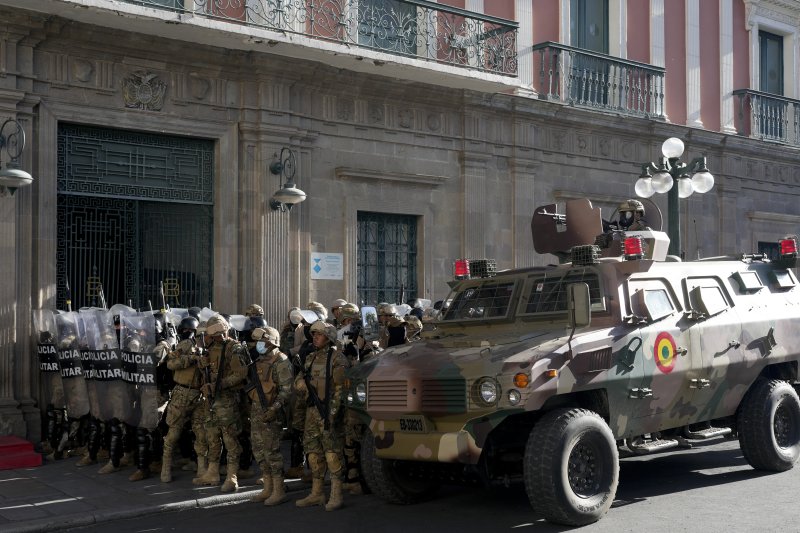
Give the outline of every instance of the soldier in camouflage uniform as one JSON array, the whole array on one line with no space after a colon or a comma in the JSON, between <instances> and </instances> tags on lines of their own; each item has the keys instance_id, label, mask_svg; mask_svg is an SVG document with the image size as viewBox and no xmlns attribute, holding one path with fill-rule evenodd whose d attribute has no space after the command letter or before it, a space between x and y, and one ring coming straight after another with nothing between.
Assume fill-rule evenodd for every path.
<instances>
[{"instance_id":1,"label":"soldier in camouflage uniform","mask_svg":"<svg viewBox=\"0 0 800 533\"><path fill-rule=\"evenodd\" d=\"M161 476L161 481L167 483L172 481L172 464L174 450L177 446L184 426L187 420L191 420L192 429L196 436L194 447L198 457L198 469L206 470L207 443L205 437L200 438L204 431L200 395L201 375L198 365L200 358L200 349L196 346L195 335L199 323L196 318L189 316L181 321L178 328L179 342L175 350L168 354L166 364L168 369L173 371L173 378L176 384L172 391L166 414L166 421L169 429L164 441Z\"/></svg>"},{"instance_id":2,"label":"soldier in camouflage uniform","mask_svg":"<svg viewBox=\"0 0 800 533\"><path fill-rule=\"evenodd\" d=\"M302 507L325 504L323 486L326 470L330 473L331 485L330 501L325 505L326 512L338 509L342 506L342 479L344 472L343 449L344 439L345 383L346 359L336 345L337 330L331 325L319 320L310 327L315 351L307 356L302 372L295 378L295 386L298 396L308 399L304 429L303 445L312 471L312 491L310 495L296 502L297 507Z\"/></svg>"},{"instance_id":3,"label":"soldier in camouflage uniform","mask_svg":"<svg viewBox=\"0 0 800 533\"><path fill-rule=\"evenodd\" d=\"M208 437L208 465L205 473L198 482L207 485L219 485L219 466L223 440L228 453L228 465L238 465L241 448L237 438L241 430L241 417L239 405L239 394L246 376L246 367L242 360L244 347L227 335L230 327L225 319L218 314L208 319L206 327L206 335L211 342L205 355L200 360L201 368L209 367L209 379L204 381L200 391L210 402L209 412L205 424ZM224 493L238 489L237 467L227 469L226 479L221 489Z\"/></svg>"},{"instance_id":4,"label":"soldier in camouflage uniform","mask_svg":"<svg viewBox=\"0 0 800 533\"><path fill-rule=\"evenodd\" d=\"M398 316L396 308L393 304L379 304L377 311L379 320L384 326L381 331L379 341L379 346L384 349L390 347L406 343L408 342L406 335L406 329L404 320Z\"/></svg>"},{"instance_id":5,"label":"soldier in camouflage uniform","mask_svg":"<svg viewBox=\"0 0 800 533\"><path fill-rule=\"evenodd\" d=\"M372 354L372 346L364 338L360 311L357 305L350 303L341 306L340 317L342 326L339 332L340 349L347 359L350 368L358 365ZM344 487L352 494L363 494L363 489L360 462L360 440L363 430L361 423L355 412L347 408L345 419L345 429L344 454L346 471Z\"/></svg>"},{"instance_id":6,"label":"soldier in camouflage uniform","mask_svg":"<svg viewBox=\"0 0 800 533\"><path fill-rule=\"evenodd\" d=\"M254 496L251 501L262 502L268 506L276 505L286 501L283 474L283 458L280 448L283 427L285 420L285 408L291 396L292 382L292 369L288 357L279 351L279 333L275 328L267 327L254 329L251 335L254 342L257 356L254 363L258 383L249 383L255 387L247 393L252 403L251 412L253 450L262 473L264 486L261 492Z\"/></svg>"}]
</instances>

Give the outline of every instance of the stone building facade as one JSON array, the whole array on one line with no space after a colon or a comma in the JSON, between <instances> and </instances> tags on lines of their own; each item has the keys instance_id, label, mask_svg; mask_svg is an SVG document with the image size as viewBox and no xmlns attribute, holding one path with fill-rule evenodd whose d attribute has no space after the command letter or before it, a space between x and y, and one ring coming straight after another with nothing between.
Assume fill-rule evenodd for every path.
<instances>
[{"instance_id":1,"label":"stone building facade","mask_svg":"<svg viewBox=\"0 0 800 533\"><path fill-rule=\"evenodd\" d=\"M170 38L172 28L145 7L122 19L100 1L36 1L32 10L15 1L0 1L0 117L14 117L22 123L29 139L21 164L35 176L35 184L0 200L0 302L0 433L39 438L39 388L31 310L59 306L65 288L59 284L59 245L64 246L58 207L61 197L100 194L90 180L69 186L70 172L80 172L63 161L71 124L102 133L121 131L211 142L209 201L190 202L184 195L158 205L167 211L209 209L209 231L173 222L172 239L206 239L212 280L208 296L217 310L240 314L253 301L264 306L269 324L280 324L288 308L314 299L328 305L335 298L359 300L359 213L408 216L414 226L415 296L435 300L445 298L454 258L495 258L500 269L542 265L556 260L533 252L529 223L535 206L586 196L609 215L620 200L631 197L642 163L656 159L663 139L675 136L686 141L688 158L705 155L717 182L712 192L682 200L683 240L687 257L756 251L760 244L796 232L799 220L800 152L797 146L766 142L731 131L704 129L688 119L628 115L583 107L548 98L537 90L532 55L520 45L518 76L473 73L435 64L420 67L403 57L388 65L386 54L354 51L345 66L335 49L319 56L291 52L309 47L298 39L252 49L231 46L231 30L214 21L203 27L205 37ZM268 168L282 148L290 148L297 158L295 181L308 198L287 212L270 208L270 196L282 183ZM314 279L312 257L314 253L342 254L341 279ZM157 168L144 157L131 164L129 149L127 166ZM64 12L81 8L94 15L80 19ZM529 25L522 22L520 41L531 38ZM242 31L238 41L259 38L259 33ZM665 212L667 198L652 198ZM172 189L193 188L176 180ZM271 46L291 51L272 54ZM105 164L112 150L104 144Z\"/></svg>"}]
</instances>

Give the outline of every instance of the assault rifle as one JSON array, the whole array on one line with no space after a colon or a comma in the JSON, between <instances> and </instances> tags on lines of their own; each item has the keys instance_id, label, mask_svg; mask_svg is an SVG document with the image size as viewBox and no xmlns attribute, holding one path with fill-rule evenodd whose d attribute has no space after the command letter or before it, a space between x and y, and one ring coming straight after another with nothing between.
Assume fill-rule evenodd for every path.
<instances>
[{"instance_id":1,"label":"assault rifle","mask_svg":"<svg viewBox=\"0 0 800 533\"><path fill-rule=\"evenodd\" d=\"M222 386L221 387L224 372L225 364L225 353L228 341L229 340L225 340L222 345L218 368L217 378L214 387L213 396L211 401L210 410L213 408L213 404L221 392Z\"/></svg>"},{"instance_id":2,"label":"assault rifle","mask_svg":"<svg viewBox=\"0 0 800 533\"><path fill-rule=\"evenodd\" d=\"M328 415L328 406L330 395L331 368L331 361L334 347L330 346L328 350L326 362L325 385L325 396L324 401L320 399L316 389L311 383L308 372L303 371L303 379L307 389L310 402L315 406L323 421L325 431L329 430L330 423Z\"/></svg>"},{"instance_id":3,"label":"assault rifle","mask_svg":"<svg viewBox=\"0 0 800 533\"><path fill-rule=\"evenodd\" d=\"M204 383L210 384L211 382L210 364L202 367L201 369L203 376ZM209 411L209 412L213 412L213 391L211 397L205 398ZM205 332L200 334L203 347L201 353L200 352L201 357L206 354L202 353L206 351Z\"/></svg>"},{"instance_id":4,"label":"assault rifle","mask_svg":"<svg viewBox=\"0 0 800 533\"><path fill-rule=\"evenodd\" d=\"M261 406L264 411L268 410L267 402L258 374L255 362L252 358L249 350L248 350L244 344L244 361L247 367L247 381L243 390L247 393L254 389L256 390Z\"/></svg>"}]
</instances>

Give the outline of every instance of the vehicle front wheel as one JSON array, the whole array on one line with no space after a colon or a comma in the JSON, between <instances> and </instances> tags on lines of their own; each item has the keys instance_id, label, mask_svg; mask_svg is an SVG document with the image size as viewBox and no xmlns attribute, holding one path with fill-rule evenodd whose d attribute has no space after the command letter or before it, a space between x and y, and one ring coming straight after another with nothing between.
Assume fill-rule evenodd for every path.
<instances>
[{"instance_id":1,"label":"vehicle front wheel","mask_svg":"<svg viewBox=\"0 0 800 533\"><path fill-rule=\"evenodd\" d=\"M375 449L375 439L372 431L366 430L361 445L361 459L362 473L369 489L378 496L388 502L396 504L411 504L429 499L439 490L439 483L433 481L414 479L409 477L404 473L400 462L377 457Z\"/></svg>"},{"instance_id":2,"label":"vehicle front wheel","mask_svg":"<svg viewBox=\"0 0 800 533\"><path fill-rule=\"evenodd\" d=\"M554 410L543 416L530 432L524 455L524 477L526 491L531 505L550 522L574 526L585 525L599 520L609 509L615 496L619 475L619 458L614 436L605 421L593 411L576 408Z\"/></svg>"},{"instance_id":3,"label":"vehicle front wheel","mask_svg":"<svg viewBox=\"0 0 800 533\"><path fill-rule=\"evenodd\" d=\"M791 469L800 456L800 399L792 386L786 381L759 379L744 398L741 405L737 423L740 445L745 459L754 469L779 472Z\"/></svg>"}]
</instances>

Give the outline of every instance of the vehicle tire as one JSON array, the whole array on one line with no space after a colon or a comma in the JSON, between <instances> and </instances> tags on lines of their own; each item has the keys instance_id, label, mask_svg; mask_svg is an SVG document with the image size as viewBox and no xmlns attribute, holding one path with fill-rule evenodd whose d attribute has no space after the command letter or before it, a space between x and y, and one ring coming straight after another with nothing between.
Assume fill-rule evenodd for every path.
<instances>
[{"instance_id":1,"label":"vehicle tire","mask_svg":"<svg viewBox=\"0 0 800 533\"><path fill-rule=\"evenodd\" d=\"M402 471L397 468L398 461L377 458L375 451L375 441L373 433L367 429L361 444L361 459L362 473L367 485L372 492L387 502L406 505L430 499L439 490L439 483L433 481L412 479L403 476Z\"/></svg>"},{"instance_id":2,"label":"vehicle tire","mask_svg":"<svg viewBox=\"0 0 800 533\"><path fill-rule=\"evenodd\" d=\"M546 414L531 430L526 446L523 462L526 493L533 508L551 522L573 526L580 526L595 522L607 512L614 499L619 479L619 455L614 437L606 422L597 414L584 408L556 409Z\"/></svg>"},{"instance_id":3,"label":"vehicle tire","mask_svg":"<svg viewBox=\"0 0 800 533\"><path fill-rule=\"evenodd\" d=\"M737 424L741 449L746 460L754 469L779 472L791 469L800 456L800 399L792 386L787 381L759 379L745 396L740 407Z\"/></svg>"}]
</instances>

